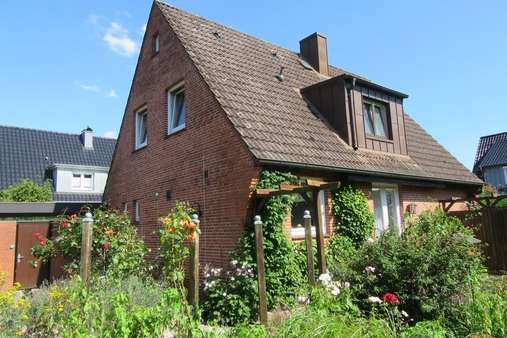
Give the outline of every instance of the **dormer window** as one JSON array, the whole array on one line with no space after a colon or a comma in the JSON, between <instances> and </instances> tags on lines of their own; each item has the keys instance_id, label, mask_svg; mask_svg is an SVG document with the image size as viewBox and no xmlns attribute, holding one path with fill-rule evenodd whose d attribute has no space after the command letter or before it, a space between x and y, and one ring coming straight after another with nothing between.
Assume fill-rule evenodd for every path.
<instances>
[{"instance_id":1,"label":"dormer window","mask_svg":"<svg viewBox=\"0 0 507 338\"><path fill-rule=\"evenodd\" d=\"M386 105L380 102L370 100L363 98L363 115L365 132L367 136L370 136L384 138L389 138L388 119L387 113L387 109Z\"/></svg>"}]
</instances>

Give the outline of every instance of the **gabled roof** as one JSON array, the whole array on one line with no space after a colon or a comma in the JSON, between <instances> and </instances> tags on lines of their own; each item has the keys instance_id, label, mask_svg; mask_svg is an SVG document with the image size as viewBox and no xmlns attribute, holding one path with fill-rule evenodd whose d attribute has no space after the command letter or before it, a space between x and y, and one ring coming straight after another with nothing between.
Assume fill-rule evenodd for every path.
<instances>
[{"instance_id":1,"label":"gabled roof","mask_svg":"<svg viewBox=\"0 0 507 338\"><path fill-rule=\"evenodd\" d=\"M365 173L470 184L482 184L480 180L468 170L406 114L406 130L409 156L354 149L343 141L326 123L314 115L298 90L328 78L311 69L305 68L296 53L160 2L154 2L161 11L185 48L188 54L236 129L252 153L260 162L333 169L339 171ZM351 73L330 66L331 77ZM284 81L279 81L275 76L283 65Z\"/></svg>"},{"instance_id":2,"label":"gabled roof","mask_svg":"<svg viewBox=\"0 0 507 338\"><path fill-rule=\"evenodd\" d=\"M499 141L491 145L489 149L478 163L478 168L481 172L483 168L488 167L504 165L507 165L507 139L505 140Z\"/></svg>"},{"instance_id":3,"label":"gabled roof","mask_svg":"<svg viewBox=\"0 0 507 338\"><path fill-rule=\"evenodd\" d=\"M46 177L46 169L55 164L63 164L85 166L109 167L116 140L98 137L93 138L94 150L84 148L80 140L80 135L6 126L0 126L0 189L6 188L26 177L41 185Z\"/></svg>"},{"instance_id":4,"label":"gabled roof","mask_svg":"<svg viewBox=\"0 0 507 338\"><path fill-rule=\"evenodd\" d=\"M503 141L507 141L507 132L502 132L504 133L499 133L485 136L481 137L479 143L476 154L473 171L477 173L482 169L479 168L484 166L482 161L484 156L487 154L489 149L495 144ZM487 162L494 161L492 157ZM496 153L502 149L498 149L494 151ZM507 148L504 148L506 153L507 153ZM501 148L503 146L498 146ZM495 162L490 162L493 163Z\"/></svg>"}]
</instances>

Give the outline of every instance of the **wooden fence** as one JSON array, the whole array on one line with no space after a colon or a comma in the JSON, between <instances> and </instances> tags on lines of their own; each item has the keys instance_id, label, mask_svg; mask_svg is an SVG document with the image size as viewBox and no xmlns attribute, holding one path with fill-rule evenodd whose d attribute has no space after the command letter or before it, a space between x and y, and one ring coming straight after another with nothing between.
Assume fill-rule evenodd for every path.
<instances>
[{"instance_id":1,"label":"wooden fence","mask_svg":"<svg viewBox=\"0 0 507 338\"><path fill-rule=\"evenodd\" d=\"M481 240L484 244L484 252L487 258L486 264L490 272L499 274L507 272L507 208L499 208L487 206L480 209L480 213L476 215L471 211L462 211L448 212L448 214L459 218L467 225L474 226L477 238Z\"/></svg>"}]
</instances>

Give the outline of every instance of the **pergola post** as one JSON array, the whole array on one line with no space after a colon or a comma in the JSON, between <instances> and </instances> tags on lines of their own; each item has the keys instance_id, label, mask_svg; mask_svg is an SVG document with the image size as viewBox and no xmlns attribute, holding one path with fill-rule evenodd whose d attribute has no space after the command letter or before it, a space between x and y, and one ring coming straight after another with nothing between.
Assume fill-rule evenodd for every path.
<instances>
[{"instance_id":1,"label":"pergola post","mask_svg":"<svg viewBox=\"0 0 507 338\"><path fill-rule=\"evenodd\" d=\"M314 222L316 231L317 253L317 258L318 264L319 274L323 274L327 272L327 267L325 253L325 246L323 230L323 226L325 226L321 223L322 217L322 212L319 206L319 195L318 197L319 191L317 190L313 190L313 201L315 212L316 218Z\"/></svg>"},{"instance_id":2,"label":"pergola post","mask_svg":"<svg viewBox=\"0 0 507 338\"><path fill-rule=\"evenodd\" d=\"M262 223L261 218L258 214L254 219L255 238L256 248L256 259L258 284L259 302L259 315L261 324L266 326L268 321L267 318L267 308L266 285L265 275L264 256L264 249L263 238Z\"/></svg>"},{"instance_id":3,"label":"pergola post","mask_svg":"<svg viewBox=\"0 0 507 338\"><path fill-rule=\"evenodd\" d=\"M81 245L80 268L80 275L83 282L88 286L91 270L91 254L92 248L93 226L93 221L92 214L88 211L82 221L82 238Z\"/></svg>"},{"instance_id":4,"label":"pergola post","mask_svg":"<svg viewBox=\"0 0 507 338\"><path fill-rule=\"evenodd\" d=\"M195 239L192 244L191 242L190 253L191 272L190 279L189 298L189 302L196 310L199 302L199 273L200 269L199 256L199 229L200 221L197 214L193 214L191 218L191 222L196 225L196 235Z\"/></svg>"},{"instance_id":5,"label":"pergola post","mask_svg":"<svg viewBox=\"0 0 507 338\"><path fill-rule=\"evenodd\" d=\"M314 267L313 252L312 237L312 233L311 216L309 211L305 209L304 213L304 217L305 239L306 248L307 264L307 271L309 284L314 287L316 283L315 276Z\"/></svg>"}]
</instances>

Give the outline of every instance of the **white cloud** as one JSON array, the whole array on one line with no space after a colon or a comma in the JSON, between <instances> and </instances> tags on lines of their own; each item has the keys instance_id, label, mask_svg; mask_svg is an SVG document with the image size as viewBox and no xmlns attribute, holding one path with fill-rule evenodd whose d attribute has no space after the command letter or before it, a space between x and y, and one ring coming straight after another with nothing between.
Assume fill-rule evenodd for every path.
<instances>
[{"instance_id":1,"label":"white cloud","mask_svg":"<svg viewBox=\"0 0 507 338\"><path fill-rule=\"evenodd\" d=\"M111 89L108 95L110 97L114 98L118 98L118 96L115 90L113 89Z\"/></svg>"},{"instance_id":2,"label":"white cloud","mask_svg":"<svg viewBox=\"0 0 507 338\"><path fill-rule=\"evenodd\" d=\"M100 87L99 87L95 84L84 84L77 81L76 80L75 85L76 85L80 87L82 89L86 91L90 91L93 92L98 93L101 91Z\"/></svg>"},{"instance_id":3,"label":"white cloud","mask_svg":"<svg viewBox=\"0 0 507 338\"><path fill-rule=\"evenodd\" d=\"M138 44L133 40L130 37L127 29L122 26L119 23L112 21L103 38L111 50L121 55L129 57L133 55L137 52L138 48Z\"/></svg>"},{"instance_id":4,"label":"white cloud","mask_svg":"<svg viewBox=\"0 0 507 338\"><path fill-rule=\"evenodd\" d=\"M115 139L117 138L117 131L115 130L111 130L106 132L102 135L104 136L102 137Z\"/></svg>"}]
</instances>

